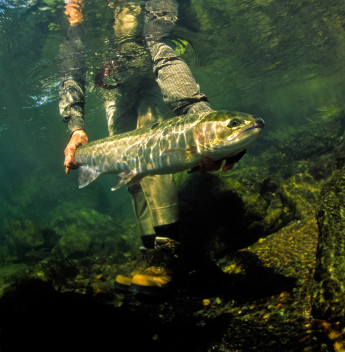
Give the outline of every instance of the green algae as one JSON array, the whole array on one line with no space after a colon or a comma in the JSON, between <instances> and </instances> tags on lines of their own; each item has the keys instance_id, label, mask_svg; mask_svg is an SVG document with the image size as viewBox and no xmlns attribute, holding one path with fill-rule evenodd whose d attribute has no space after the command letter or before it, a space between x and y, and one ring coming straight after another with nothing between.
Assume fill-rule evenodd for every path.
<instances>
[{"instance_id":1,"label":"green algae","mask_svg":"<svg viewBox=\"0 0 345 352\"><path fill-rule=\"evenodd\" d=\"M5 288L9 285L13 284L15 280L24 276L26 272L27 266L26 264L22 263L16 263L18 264L13 264L1 266L0 269L0 296Z\"/></svg>"},{"instance_id":2,"label":"green algae","mask_svg":"<svg viewBox=\"0 0 345 352\"><path fill-rule=\"evenodd\" d=\"M306 173L299 173L286 180L281 186L280 192L283 200L288 204L295 210L295 218L299 219L300 218L304 217L304 215L309 213L316 205L320 192L320 184L310 175Z\"/></svg>"},{"instance_id":3,"label":"green algae","mask_svg":"<svg viewBox=\"0 0 345 352\"><path fill-rule=\"evenodd\" d=\"M77 226L72 226L69 230L69 234L62 236L53 252L60 254L65 257L79 257L86 256L90 250L91 244L91 239L89 235L81 230L77 230Z\"/></svg>"},{"instance_id":4,"label":"green algae","mask_svg":"<svg viewBox=\"0 0 345 352\"><path fill-rule=\"evenodd\" d=\"M52 229L40 223L26 219L27 220L13 220L9 221L7 227L5 241L9 249L10 257L6 260L24 261L24 262L32 260L39 260L43 257L49 254L49 252L57 242L59 237Z\"/></svg>"},{"instance_id":5,"label":"green algae","mask_svg":"<svg viewBox=\"0 0 345 352\"><path fill-rule=\"evenodd\" d=\"M113 255L117 252L125 253L132 250L137 243L134 239L136 234L136 230L133 226L125 228L115 221L108 215L103 214L93 209L84 208L76 209L73 204L65 203L61 209L61 212L56 214L52 221L52 228L61 236L53 251L56 255L61 255L66 258L81 257L98 253L102 253L105 255ZM120 247L118 250L118 244Z\"/></svg>"},{"instance_id":6,"label":"green algae","mask_svg":"<svg viewBox=\"0 0 345 352\"><path fill-rule=\"evenodd\" d=\"M314 287L312 299L313 305L313 311L316 317L329 321L344 321L345 315L345 308L344 304L345 300L345 257L344 250L345 246L344 242L345 220L345 176L344 169L337 171L329 182L323 187L319 203L317 209L317 215L319 230L319 239L317 253L317 260L314 279Z\"/></svg>"}]
</instances>

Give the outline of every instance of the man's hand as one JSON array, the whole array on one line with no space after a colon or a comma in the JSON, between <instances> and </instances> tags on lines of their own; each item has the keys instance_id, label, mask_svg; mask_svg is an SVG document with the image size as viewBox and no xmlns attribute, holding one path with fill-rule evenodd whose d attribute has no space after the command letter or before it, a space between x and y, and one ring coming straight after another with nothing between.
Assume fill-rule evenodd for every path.
<instances>
[{"instance_id":1,"label":"man's hand","mask_svg":"<svg viewBox=\"0 0 345 352\"><path fill-rule=\"evenodd\" d=\"M218 161L216 162L209 158L206 157L205 156L199 164L199 170L202 172L218 170L221 167L223 160ZM224 160L226 160L226 161L222 169L224 173L232 169L237 162L243 157L246 152L246 150L244 150L239 153Z\"/></svg>"},{"instance_id":2,"label":"man's hand","mask_svg":"<svg viewBox=\"0 0 345 352\"><path fill-rule=\"evenodd\" d=\"M66 174L68 174L70 170L70 169L74 169L78 168L78 164L74 161L74 155L78 147L84 145L88 143L88 138L84 130L78 130L74 131L71 137L69 142L64 151L65 156L64 165L66 169Z\"/></svg>"},{"instance_id":3,"label":"man's hand","mask_svg":"<svg viewBox=\"0 0 345 352\"><path fill-rule=\"evenodd\" d=\"M206 157L205 156L199 164L199 170L202 172L212 171L219 170L222 165L223 160L217 161L216 162L209 158ZM225 164L222 169L223 172L226 172L232 169L233 168L235 163L227 160Z\"/></svg>"},{"instance_id":4,"label":"man's hand","mask_svg":"<svg viewBox=\"0 0 345 352\"><path fill-rule=\"evenodd\" d=\"M82 9L84 5L82 0L70 0L65 6L65 15L66 15L71 26L74 26L82 23L83 22L83 18Z\"/></svg>"}]
</instances>

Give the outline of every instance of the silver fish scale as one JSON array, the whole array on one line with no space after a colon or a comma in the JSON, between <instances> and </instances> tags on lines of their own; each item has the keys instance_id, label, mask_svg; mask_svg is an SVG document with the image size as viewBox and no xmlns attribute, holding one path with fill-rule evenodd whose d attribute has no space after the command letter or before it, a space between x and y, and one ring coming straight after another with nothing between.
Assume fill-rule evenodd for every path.
<instances>
[{"instance_id":1,"label":"silver fish scale","mask_svg":"<svg viewBox=\"0 0 345 352\"><path fill-rule=\"evenodd\" d=\"M148 169L154 169L162 167L168 167L167 163L169 154L163 153L169 150L173 151L186 148L189 138L189 143L193 143L193 131L192 127L201 119L201 115L191 115L186 118L184 116L172 119L150 126L115 136L105 138L99 141L92 142L78 149L74 160L80 165L88 165L99 172L104 173L111 172L116 173L133 170L144 172Z\"/></svg>"},{"instance_id":2,"label":"silver fish scale","mask_svg":"<svg viewBox=\"0 0 345 352\"><path fill-rule=\"evenodd\" d=\"M185 115L177 117L136 130L95 141L77 149L75 160L80 167L80 187L86 186L101 174L110 173L119 175L119 187L129 182L135 178L136 180L150 174L162 174L178 172L196 166L204 155L216 160L238 153L248 147L259 135L263 126L263 121L257 124L259 120L250 115L236 112L222 111L207 111L199 114ZM238 122L238 126L232 127L228 124L235 118Z\"/></svg>"}]
</instances>

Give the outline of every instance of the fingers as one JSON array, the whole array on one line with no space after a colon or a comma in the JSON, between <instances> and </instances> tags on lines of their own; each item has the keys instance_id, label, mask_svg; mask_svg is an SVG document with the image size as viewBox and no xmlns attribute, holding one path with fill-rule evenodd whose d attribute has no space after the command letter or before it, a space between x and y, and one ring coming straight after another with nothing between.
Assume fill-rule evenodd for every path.
<instances>
[{"instance_id":1,"label":"fingers","mask_svg":"<svg viewBox=\"0 0 345 352\"><path fill-rule=\"evenodd\" d=\"M88 138L86 134L83 130L77 130L72 134L71 138L64 151L65 157L64 164L66 172L68 175L71 169L77 169L79 165L75 162L74 157L76 151L78 147L87 144L88 140Z\"/></svg>"},{"instance_id":2,"label":"fingers","mask_svg":"<svg viewBox=\"0 0 345 352\"><path fill-rule=\"evenodd\" d=\"M76 162L74 160L74 156L76 149L77 148L73 145L69 145L71 144L69 143L66 148L64 152L65 156L64 165L66 168L66 174L68 174L70 170L70 169L74 169L78 168L78 166Z\"/></svg>"},{"instance_id":3,"label":"fingers","mask_svg":"<svg viewBox=\"0 0 345 352\"><path fill-rule=\"evenodd\" d=\"M71 1L65 5L65 13L68 19L71 26L73 26L79 24L83 22L83 16L82 12L83 2L80 0L73 0Z\"/></svg>"},{"instance_id":4,"label":"fingers","mask_svg":"<svg viewBox=\"0 0 345 352\"><path fill-rule=\"evenodd\" d=\"M222 161L218 161L216 162L209 158L205 157L203 157L203 158L199 164L200 170L202 172L212 171L219 170L220 166L221 168Z\"/></svg>"},{"instance_id":5,"label":"fingers","mask_svg":"<svg viewBox=\"0 0 345 352\"><path fill-rule=\"evenodd\" d=\"M211 159L206 157L205 156L199 164L199 167L201 172L214 171L218 170L221 168L223 161L223 160L218 161L214 161ZM230 170L234 167L235 163L228 161L227 161L223 167L221 171L226 172Z\"/></svg>"},{"instance_id":6,"label":"fingers","mask_svg":"<svg viewBox=\"0 0 345 352\"><path fill-rule=\"evenodd\" d=\"M222 169L223 172L226 172L230 170L234 167L235 163L227 162L226 162Z\"/></svg>"}]
</instances>

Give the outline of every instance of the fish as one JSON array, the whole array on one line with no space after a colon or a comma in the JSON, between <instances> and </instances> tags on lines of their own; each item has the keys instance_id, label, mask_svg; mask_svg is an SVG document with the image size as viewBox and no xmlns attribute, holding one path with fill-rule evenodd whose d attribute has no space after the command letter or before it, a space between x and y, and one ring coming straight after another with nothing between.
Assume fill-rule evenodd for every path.
<instances>
[{"instance_id":1,"label":"fish","mask_svg":"<svg viewBox=\"0 0 345 352\"><path fill-rule=\"evenodd\" d=\"M113 190L116 190L123 186L138 182L144 177L150 175L175 173L195 168L204 156L216 161L230 158L244 152L249 146L257 140L265 125L264 120L242 112L219 110L215 110L192 114L188 114L171 118L161 122L155 122L142 128L97 140L77 148L74 159L79 167L79 188L84 188L103 174L116 174Z\"/></svg>"}]
</instances>

